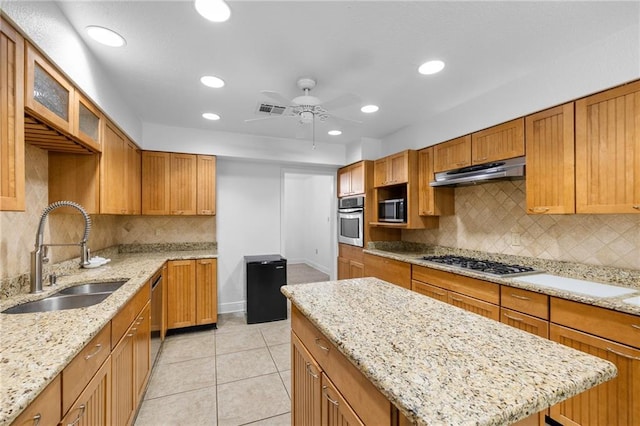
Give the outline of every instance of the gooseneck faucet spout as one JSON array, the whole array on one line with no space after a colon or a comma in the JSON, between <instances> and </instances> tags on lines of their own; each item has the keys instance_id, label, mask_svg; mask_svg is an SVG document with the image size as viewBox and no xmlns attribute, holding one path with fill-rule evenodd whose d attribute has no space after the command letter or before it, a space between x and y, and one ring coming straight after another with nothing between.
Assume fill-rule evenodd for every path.
<instances>
[{"instance_id":1,"label":"gooseneck faucet spout","mask_svg":"<svg viewBox=\"0 0 640 426\"><path fill-rule=\"evenodd\" d=\"M81 247L80 262L80 267L89 264L89 251L87 244L89 233L91 226L91 221L89 216L83 207L76 203L71 201L59 201L51 204L45 208L41 216L36 236L35 249L31 254L31 272L30 276L31 282L31 293L37 293L42 291L43 268L43 264L48 262L47 253L47 247L52 246L78 245ZM44 244L44 229L47 218L50 212L60 207L65 206L73 207L78 210L83 215L85 223L84 233L82 239L79 243L61 244Z\"/></svg>"}]
</instances>

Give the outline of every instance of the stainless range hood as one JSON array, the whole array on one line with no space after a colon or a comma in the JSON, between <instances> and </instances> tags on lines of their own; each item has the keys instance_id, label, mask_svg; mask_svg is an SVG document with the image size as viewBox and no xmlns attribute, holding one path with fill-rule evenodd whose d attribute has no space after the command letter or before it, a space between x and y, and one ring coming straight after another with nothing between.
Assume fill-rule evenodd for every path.
<instances>
[{"instance_id":1,"label":"stainless range hood","mask_svg":"<svg viewBox=\"0 0 640 426\"><path fill-rule=\"evenodd\" d=\"M466 185L480 183L496 179L511 179L524 177L525 171L525 156L510 159L470 166L458 169L441 172L435 174L435 181L429 183L433 187L442 186L447 186Z\"/></svg>"}]
</instances>

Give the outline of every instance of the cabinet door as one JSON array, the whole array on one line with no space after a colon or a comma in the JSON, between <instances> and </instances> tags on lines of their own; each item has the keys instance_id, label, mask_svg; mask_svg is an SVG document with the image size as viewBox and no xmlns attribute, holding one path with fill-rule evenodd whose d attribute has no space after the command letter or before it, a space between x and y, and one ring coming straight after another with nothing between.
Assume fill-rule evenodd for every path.
<instances>
[{"instance_id":1,"label":"cabinet door","mask_svg":"<svg viewBox=\"0 0 640 426\"><path fill-rule=\"evenodd\" d=\"M0 18L0 150L1 154L0 159L0 210L24 211L25 205L24 111L24 39L8 23Z\"/></svg>"},{"instance_id":2,"label":"cabinet door","mask_svg":"<svg viewBox=\"0 0 640 426\"><path fill-rule=\"evenodd\" d=\"M111 420L111 403L112 391L111 387L112 383L111 378L111 358L108 358L81 394L62 420L61 424L65 425L82 426L109 426L113 424L126 424Z\"/></svg>"},{"instance_id":3,"label":"cabinet door","mask_svg":"<svg viewBox=\"0 0 640 426\"><path fill-rule=\"evenodd\" d=\"M396 260L382 257L365 253L364 256L364 271L367 276L377 277L378 278L400 286L409 289L411 286L411 268L410 264Z\"/></svg>"},{"instance_id":4,"label":"cabinet door","mask_svg":"<svg viewBox=\"0 0 640 426\"><path fill-rule=\"evenodd\" d=\"M195 260L168 261L167 322L168 329L180 328L195 325L196 323L196 273Z\"/></svg>"},{"instance_id":5,"label":"cabinet door","mask_svg":"<svg viewBox=\"0 0 640 426\"><path fill-rule=\"evenodd\" d=\"M576 143L576 213L640 213L640 80L632 83L576 101L575 107Z\"/></svg>"},{"instance_id":6,"label":"cabinet door","mask_svg":"<svg viewBox=\"0 0 640 426\"><path fill-rule=\"evenodd\" d=\"M101 182L100 199L101 213L106 214L127 214L127 198L123 181L126 177L125 172L126 168L126 153L127 147L124 135L118 130L110 122L106 122L104 128L104 142L101 157Z\"/></svg>"},{"instance_id":7,"label":"cabinet door","mask_svg":"<svg viewBox=\"0 0 640 426\"><path fill-rule=\"evenodd\" d=\"M342 257L338 257L338 280L351 278L350 275L350 262L348 258Z\"/></svg>"},{"instance_id":8,"label":"cabinet door","mask_svg":"<svg viewBox=\"0 0 640 426\"><path fill-rule=\"evenodd\" d=\"M125 183L125 189L127 200L127 214L141 214L141 155L140 151L134 143L130 141L127 141L126 146L126 159L127 165Z\"/></svg>"},{"instance_id":9,"label":"cabinet door","mask_svg":"<svg viewBox=\"0 0 640 426\"><path fill-rule=\"evenodd\" d=\"M312 426L321 424L321 377L322 370L300 341L294 332L291 332L292 370L292 424L297 425Z\"/></svg>"},{"instance_id":10,"label":"cabinet door","mask_svg":"<svg viewBox=\"0 0 640 426\"><path fill-rule=\"evenodd\" d=\"M100 210L100 199L99 195L100 181L100 156L96 154L87 155L49 152L48 157L49 170L48 175L48 187L49 203L64 200L74 201L84 207L88 214L98 214ZM63 207L53 211L57 213L78 213L75 209L68 207Z\"/></svg>"},{"instance_id":11,"label":"cabinet door","mask_svg":"<svg viewBox=\"0 0 640 426\"><path fill-rule=\"evenodd\" d=\"M14 421L11 426L33 426L37 425L44 426L55 426L59 424L61 417L61 377L59 374Z\"/></svg>"},{"instance_id":12,"label":"cabinet door","mask_svg":"<svg viewBox=\"0 0 640 426\"><path fill-rule=\"evenodd\" d=\"M134 389L135 403L135 407L137 407L144 392L149 378L151 369L150 352L150 333L151 329L150 320L150 302L148 302L134 323L135 333L133 337L134 341L134 355L135 385Z\"/></svg>"},{"instance_id":13,"label":"cabinet door","mask_svg":"<svg viewBox=\"0 0 640 426\"><path fill-rule=\"evenodd\" d=\"M322 372L321 424L324 426L347 426L360 425L364 426L364 424L358 417L350 406L326 375Z\"/></svg>"},{"instance_id":14,"label":"cabinet door","mask_svg":"<svg viewBox=\"0 0 640 426\"><path fill-rule=\"evenodd\" d=\"M389 180L388 173L389 165L388 161L388 157L384 157L386 158L379 159L374 162L374 187L381 187L387 185Z\"/></svg>"},{"instance_id":15,"label":"cabinet door","mask_svg":"<svg viewBox=\"0 0 640 426\"><path fill-rule=\"evenodd\" d=\"M640 367L640 350L567 328L551 324L550 331L551 340L609 361L615 364L618 370L618 376L613 379L550 408L550 414L553 419L565 425L607 425L630 426L640 424Z\"/></svg>"},{"instance_id":16,"label":"cabinet door","mask_svg":"<svg viewBox=\"0 0 640 426\"><path fill-rule=\"evenodd\" d=\"M404 152L391 156L388 161L388 165L390 169L388 171L389 183L394 185L402 183L407 183L409 179L408 160L408 151L404 151Z\"/></svg>"},{"instance_id":17,"label":"cabinet door","mask_svg":"<svg viewBox=\"0 0 640 426\"><path fill-rule=\"evenodd\" d=\"M416 292L443 302L448 302L448 291L443 289L420 281L412 280L412 290Z\"/></svg>"},{"instance_id":18,"label":"cabinet door","mask_svg":"<svg viewBox=\"0 0 640 426\"><path fill-rule=\"evenodd\" d=\"M216 215L216 156L197 155L197 215Z\"/></svg>"},{"instance_id":19,"label":"cabinet door","mask_svg":"<svg viewBox=\"0 0 640 426\"><path fill-rule=\"evenodd\" d=\"M338 197L341 197L351 195L351 168L347 167L338 170Z\"/></svg>"},{"instance_id":20,"label":"cabinet door","mask_svg":"<svg viewBox=\"0 0 640 426\"><path fill-rule=\"evenodd\" d=\"M363 263L351 260L350 262L349 260L349 278L360 278L364 277L364 265Z\"/></svg>"},{"instance_id":21,"label":"cabinet door","mask_svg":"<svg viewBox=\"0 0 640 426\"><path fill-rule=\"evenodd\" d=\"M74 89L70 82L49 63L31 44L27 43L26 52L26 75L25 108L44 121L67 134L71 134L73 129L73 103Z\"/></svg>"},{"instance_id":22,"label":"cabinet door","mask_svg":"<svg viewBox=\"0 0 640 426\"><path fill-rule=\"evenodd\" d=\"M437 188L431 187L429 183L435 180L434 173L434 148L430 147L419 151L418 158L419 212L420 216L432 216L449 215L454 213L454 189L441 187Z\"/></svg>"},{"instance_id":23,"label":"cabinet door","mask_svg":"<svg viewBox=\"0 0 640 426\"><path fill-rule=\"evenodd\" d=\"M575 172L574 149L574 103L570 103L531 115L526 117L526 191L527 213L532 214L564 214L575 213Z\"/></svg>"},{"instance_id":24,"label":"cabinet door","mask_svg":"<svg viewBox=\"0 0 640 426\"><path fill-rule=\"evenodd\" d=\"M113 350L111 356L111 411L112 423L115 425L128 425L131 421L136 408L135 381L135 334L134 325L131 325L124 336Z\"/></svg>"},{"instance_id":25,"label":"cabinet door","mask_svg":"<svg viewBox=\"0 0 640 426\"><path fill-rule=\"evenodd\" d=\"M171 153L170 157L171 161L170 198L170 213L173 215L195 215L197 210L196 199L197 171L196 155L186 154L179 154Z\"/></svg>"},{"instance_id":26,"label":"cabinet door","mask_svg":"<svg viewBox=\"0 0 640 426\"><path fill-rule=\"evenodd\" d=\"M196 324L200 325L217 323L217 259L201 259L196 261Z\"/></svg>"},{"instance_id":27,"label":"cabinet door","mask_svg":"<svg viewBox=\"0 0 640 426\"><path fill-rule=\"evenodd\" d=\"M142 215L168 215L170 212L170 153L162 152L142 151Z\"/></svg>"},{"instance_id":28,"label":"cabinet door","mask_svg":"<svg viewBox=\"0 0 640 426\"><path fill-rule=\"evenodd\" d=\"M101 152L101 132L103 128L102 122L103 116L99 109L93 104L83 95L79 92L75 90L74 103L74 116L77 118L73 120L73 134L86 145L98 152Z\"/></svg>"},{"instance_id":29,"label":"cabinet door","mask_svg":"<svg viewBox=\"0 0 640 426\"><path fill-rule=\"evenodd\" d=\"M520 329L547 339L549 338L549 322L529 315L503 308L500 308L500 322L504 323L513 327Z\"/></svg>"},{"instance_id":30,"label":"cabinet door","mask_svg":"<svg viewBox=\"0 0 640 426\"><path fill-rule=\"evenodd\" d=\"M479 315L498 321L500 320L500 310L499 306L480 300L453 292L449 292L448 297L448 303Z\"/></svg>"},{"instance_id":31,"label":"cabinet door","mask_svg":"<svg viewBox=\"0 0 640 426\"><path fill-rule=\"evenodd\" d=\"M465 167L471 165L471 135L466 135L466 136L454 139L434 146L434 173Z\"/></svg>"},{"instance_id":32,"label":"cabinet door","mask_svg":"<svg viewBox=\"0 0 640 426\"><path fill-rule=\"evenodd\" d=\"M365 194L365 166L364 162L360 162L351 166L350 167L350 195L361 194Z\"/></svg>"},{"instance_id":33,"label":"cabinet door","mask_svg":"<svg viewBox=\"0 0 640 426\"><path fill-rule=\"evenodd\" d=\"M523 156L525 152L524 139L524 118L519 118L472 134L472 164L479 164L516 157Z\"/></svg>"}]
</instances>

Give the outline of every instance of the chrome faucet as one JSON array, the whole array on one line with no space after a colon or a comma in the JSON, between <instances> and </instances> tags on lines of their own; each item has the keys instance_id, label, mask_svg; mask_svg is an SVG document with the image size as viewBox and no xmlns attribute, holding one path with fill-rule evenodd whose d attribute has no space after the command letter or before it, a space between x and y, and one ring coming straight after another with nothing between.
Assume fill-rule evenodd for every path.
<instances>
[{"instance_id":1,"label":"chrome faucet","mask_svg":"<svg viewBox=\"0 0 640 426\"><path fill-rule=\"evenodd\" d=\"M80 262L80 267L89 264L89 250L87 247L87 242L91 225L91 221L89 216L82 206L74 202L68 201L59 201L51 204L45 208L41 216L36 236L35 247L35 251L31 252L31 271L30 275L31 285L31 293L37 293L42 291L43 269L43 264L48 262L47 251L47 247L56 246L73 246L77 245L81 247ZM85 227L82 240L78 243L56 244L44 244L44 227L48 216L51 211L64 206L72 207L80 211L84 218L85 222Z\"/></svg>"}]
</instances>

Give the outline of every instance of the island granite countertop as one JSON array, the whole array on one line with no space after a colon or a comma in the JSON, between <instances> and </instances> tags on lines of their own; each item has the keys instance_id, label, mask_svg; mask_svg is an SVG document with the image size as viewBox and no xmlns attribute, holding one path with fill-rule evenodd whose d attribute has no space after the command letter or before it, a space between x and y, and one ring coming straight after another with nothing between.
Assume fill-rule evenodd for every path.
<instances>
[{"instance_id":1,"label":"island granite countertop","mask_svg":"<svg viewBox=\"0 0 640 426\"><path fill-rule=\"evenodd\" d=\"M303 314L412 422L425 425L444 424L469 425L508 425L615 377L617 373L616 367L609 362L424 296L375 278L362 278L281 287L282 291Z\"/></svg>"},{"instance_id":2,"label":"island granite countertop","mask_svg":"<svg viewBox=\"0 0 640 426\"><path fill-rule=\"evenodd\" d=\"M55 287L45 287L43 293L16 295L0 301L0 311L25 302L43 298L62 289L79 283L128 279L127 283L102 302L85 308L26 314L0 314L0 426L9 425L65 367L75 356L115 315L137 292L167 260L217 258L217 248L197 250L178 250L146 252L111 253L111 263L95 269L75 269L60 277Z\"/></svg>"}]
</instances>

